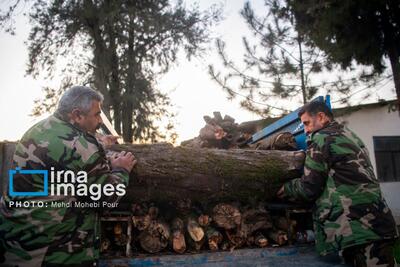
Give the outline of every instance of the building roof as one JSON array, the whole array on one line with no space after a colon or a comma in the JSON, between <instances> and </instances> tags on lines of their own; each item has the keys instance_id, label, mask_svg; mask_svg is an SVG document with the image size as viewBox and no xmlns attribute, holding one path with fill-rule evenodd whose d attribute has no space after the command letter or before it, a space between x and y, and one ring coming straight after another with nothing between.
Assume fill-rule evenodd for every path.
<instances>
[{"instance_id":1,"label":"building roof","mask_svg":"<svg viewBox=\"0 0 400 267\"><path fill-rule=\"evenodd\" d=\"M381 107L391 104L395 104L397 100L395 99L393 100L384 100L377 102L357 105L353 106L349 106L337 108L332 109L334 117L340 117L358 111L362 109L367 109ZM263 119L251 121L242 122L239 126L239 128L243 128L244 132L256 132L271 124L288 114L283 115L278 117L268 117Z\"/></svg>"},{"instance_id":2,"label":"building roof","mask_svg":"<svg viewBox=\"0 0 400 267\"><path fill-rule=\"evenodd\" d=\"M333 113L335 117L338 117L361 110L362 109L367 109L381 107L391 104L395 104L397 100L395 99L393 100L384 100L377 102L373 103L363 104L353 106L349 106L338 108L336 108L332 109Z\"/></svg>"}]
</instances>

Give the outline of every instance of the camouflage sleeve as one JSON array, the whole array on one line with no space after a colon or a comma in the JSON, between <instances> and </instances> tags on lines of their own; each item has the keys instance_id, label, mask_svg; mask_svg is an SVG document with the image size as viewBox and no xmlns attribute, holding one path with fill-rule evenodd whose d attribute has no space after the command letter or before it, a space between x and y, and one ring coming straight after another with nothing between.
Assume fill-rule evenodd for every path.
<instances>
[{"instance_id":1,"label":"camouflage sleeve","mask_svg":"<svg viewBox=\"0 0 400 267\"><path fill-rule=\"evenodd\" d=\"M122 192L127 186L129 182L129 175L128 171L122 168L111 168L107 158L100 153L96 153L92 156L93 164L89 165L86 170L88 175L88 185L97 184L101 185L103 187L107 184L111 184L118 192ZM102 193L98 201L105 201L111 203L119 202L119 201L123 194L117 193L108 196Z\"/></svg>"},{"instance_id":2,"label":"camouflage sleeve","mask_svg":"<svg viewBox=\"0 0 400 267\"><path fill-rule=\"evenodd\" d=\"M285 184L284 187L285 196L299 200L308 201L312 201L318 198L324 189L328 173L329 144L326 141L326 136L321 134L316 134L312 139L311 143L308 148L307 151L304 168L304 173L302 177L290 181Z\"/></svg>"},{"instance_id":3,"label":"camouflage sleeve","mask_svg":"<svg viewBox=\"0 0 400 267\"><path fill-rule=\"evenodd\" d=\"M129 175L128 171L122 168L112 168L103 150L96 141L86 143L86 149L82 149L79 145L74 147L78 148L75 151L77 157L81 159L73 164L76 171L82 170L87 173L87 185L92 188L92 192L89 190L88 194L92 199L85 198L85 200L90 201L115 203L118 202L123 195L129 181ZM106 191L110 192L114 190L114 194L104 192ZM102 190L101 194L97 192Z\"/></svg>"}]
</instances>

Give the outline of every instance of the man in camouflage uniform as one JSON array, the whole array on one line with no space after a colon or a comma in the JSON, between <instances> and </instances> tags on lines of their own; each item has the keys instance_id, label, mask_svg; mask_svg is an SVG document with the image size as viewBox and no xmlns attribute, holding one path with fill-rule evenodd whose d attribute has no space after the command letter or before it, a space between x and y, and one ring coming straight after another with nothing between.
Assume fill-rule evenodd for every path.
<instances>
[{"instance_id":1,"label":"man in camouflage uniform","mask_svg":"<svg viewBox=\"0 0 400 267\"><path fill-rule=\"evenodd\" d=\"M341 254L346 262L353 266L394 266L393 249L393 241L398 235L394 218L383 197L377 180L374 174L367 150L362 141L350 130L333 120L332 111L322 102L311 102L300 110L299 115L308 136L308 146L304 169L304 175L300 178L287 182L278 192L278 197L282 197L309 202L315 202L313 213L314 229L316 233L316 246L318 253L322 256L330 257L335 254Z\"/></svg>"},{"instance_id":2,"label":"man in camouflage uniform","mask_svg":"<svg viewBox=\"0 0 400 267\"><path fill-rule=\"evenodd\" d=\"M15 197L5 196L1 199L0 208L0 266L27 266L31 267L42 266L94 266L99 255L99 209L68 206L51 207L51 203L73 203L77 201L94 202L91 198L74 196L69 194L57 196ZM59 101L57 111L50 117L38 123L28 130L17 145L14 157L14 167L30 170L48 170L50 175L51 166L56 171L71 170L75 173L86 170L88 179L87 184L111 184L115 186L119 184L128 185L129 174L136 162L132 154L123 152L107 160L103 148L93 135L102 122L100 117L102 97L99 93L87 87L77 86L66 91ZM44 190L43 176L21 174L17 173L13 178L14 192L36 192ZM44 207L16 207L10 204L19 200L33 202L43 201ZM103 195L97 202L105 201L115 203L121 198L115 193L109 196Z\"/></svg>"}]
</instances>

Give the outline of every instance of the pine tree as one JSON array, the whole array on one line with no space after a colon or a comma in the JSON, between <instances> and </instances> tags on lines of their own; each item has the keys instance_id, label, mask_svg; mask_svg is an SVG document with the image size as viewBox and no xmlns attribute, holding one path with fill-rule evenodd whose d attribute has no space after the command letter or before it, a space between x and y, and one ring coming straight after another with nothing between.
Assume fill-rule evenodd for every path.
<instances>
[{"instance_id":1,"label":"pine tree","mask_svg":"<svg viewBox=\"0 0 400 267\"><path fill-rule=\"evenodd\" d=\"M320 1L312 0L299 1L293 0L287 0L288 5L292 10L297 22L297 30L309 38L322 50L327 54L330 62L337 63L344 69L352 65L354 61L363 65L372 66L375 72L382 74L387 66L387 57L391 66L398 103L400 106L400 2L397 0L379 0L365 1L357 0L349 1L327 0Z\"/></svg>"},{"instance_id":2,"label":"pine tree","mask_svg":"<svg viewBox=\"0 0 400 267\"><path fill-rule=\"evenodd\" d=\"M314 97L317 92L334 93L343 96L350 94L351 90L362 82L366 82L371 86L378 81L373 73L360 72L352 74L338 71L337 66L331 62L324 52L320 50L309 37L296 30L297 22L290 7L282 0L265 0L264 4L267 11L265 16L258 16L248 0L240 12L252 34L258 43L254 45L248 37L242 37L245 50L242 67L230 60L226 53L225 44L221 39L217 40L217 48L227 74L217 71L214 66L209 65L209 72L211 76L228 94L231 99L239 94L246 98L240 104L246 109L261 115L267 115L271 113L272 109L276 109L280 112L287 112L286 108L270 105L271 100L290 99L301 96L302 102L306 103ZM259 108L262 104L265 108ZM359 79L362 75L363 80Z\"/></svg>"}]
</instances>

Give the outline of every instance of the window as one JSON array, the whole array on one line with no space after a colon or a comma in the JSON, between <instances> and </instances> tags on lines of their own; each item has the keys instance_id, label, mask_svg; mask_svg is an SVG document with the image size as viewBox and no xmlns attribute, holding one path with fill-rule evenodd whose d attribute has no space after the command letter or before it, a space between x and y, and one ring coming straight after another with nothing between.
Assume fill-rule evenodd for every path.
<instances>
[{"instance_id":1,"label":"window","mask_svg":"<svg viewBox=\"0 0 400 267\"><path fill-rule=\"evenodd\" d=\"M373 137L375 154L378 178L381 182L385 182L400 181L400 136L382 136L378 137Z\"/></svg>"}]
</instances>

